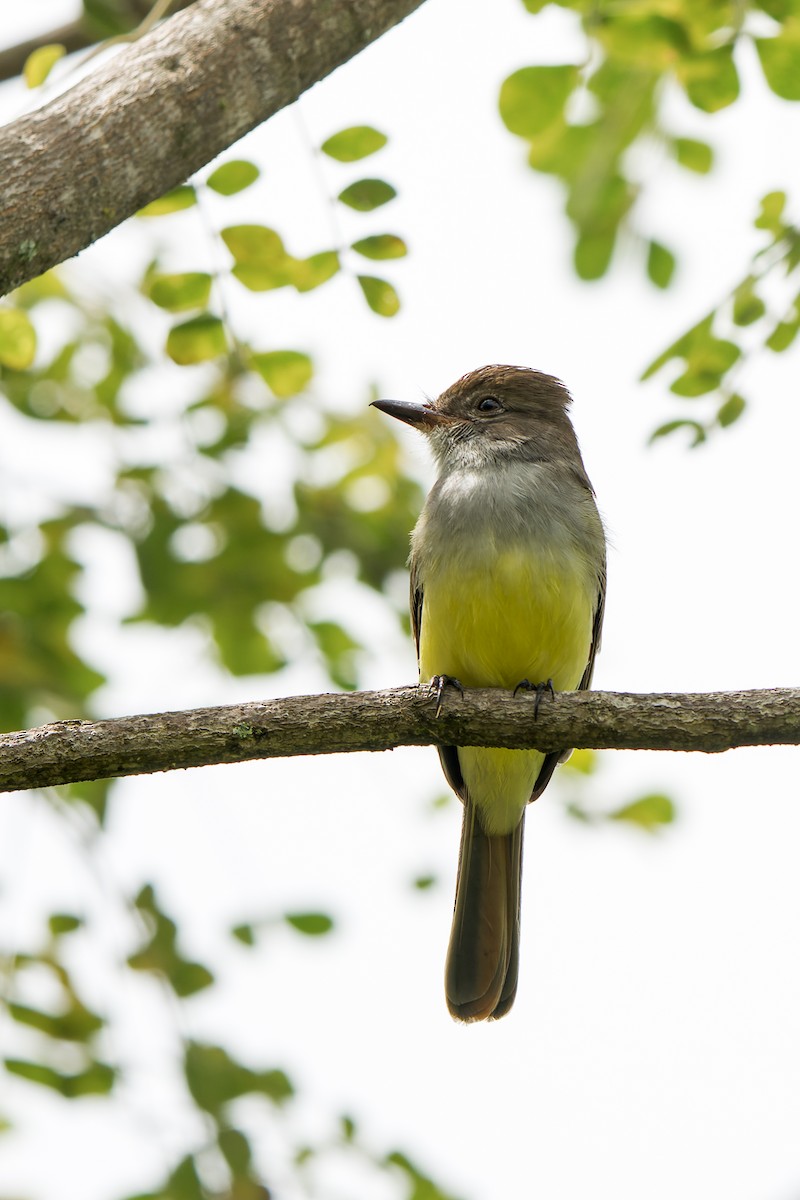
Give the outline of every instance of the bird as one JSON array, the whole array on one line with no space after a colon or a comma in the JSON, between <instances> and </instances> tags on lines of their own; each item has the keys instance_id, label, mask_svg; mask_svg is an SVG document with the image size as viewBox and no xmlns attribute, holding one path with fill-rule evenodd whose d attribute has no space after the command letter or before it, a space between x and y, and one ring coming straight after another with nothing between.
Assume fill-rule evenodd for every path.
<instances>
[{"instance_id":1,"label":"bird","mask_svg":"<svg viewBox=\"0 0 800 1200\"><path fill-rule=\"evenodd\" d=\"M535 691L535 712L548 692L589 688L601 636L606 586L606 537L569 414L571 396L560 379L528 367L491 364L467 373L435 399L418 402L375 400L373 406L426 435L438 472L410 539L410 610L421 681L435 691L438 714L447 688L493 688ZM570 752L443 746L438 752L446 780L464 805L453 918L445 971L445 994L450 1015L463 1023L503 1017L512 1008L518 985L523 832L527 805L541 796L557 766Z\"/></svg>"}]
</instances>

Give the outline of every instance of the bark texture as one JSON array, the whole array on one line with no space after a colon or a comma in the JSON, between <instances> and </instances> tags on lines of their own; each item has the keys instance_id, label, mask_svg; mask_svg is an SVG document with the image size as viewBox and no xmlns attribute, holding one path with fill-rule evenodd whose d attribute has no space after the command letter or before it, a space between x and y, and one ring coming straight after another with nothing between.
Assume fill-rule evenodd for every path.
<instances>
[{"instance_id":1,"label":"bark texture","mask_svg":"<svg viewBox=\"0 0 800 1200\"><path fill-rule=\"evenodd\" d=\"M449 744L556 750L567 747L719 752L744 745L800 744L800 688L699 694L558 693L555 698L543 697L536 717L533 697L492 690L469 689L463 694L449 693L439 719L435 715L435 703L426 688L408 687L383 691L303 696L230 706L94 721L67 721L0 736L0 792L253 759L392 749L399 746Z\"/></svg>"},{"instance_id":2,"label":"bark texture","mask_svg":"<svg viewBox=\"0 0 800 1200\"><path fill-rule=\"evenodd\" d=\"M423 0L199 0L114 57L104 66L48 105L0 130L0 296L80 251L138 210L179 183L411 13Z\"/></svg>"}]
</instances>

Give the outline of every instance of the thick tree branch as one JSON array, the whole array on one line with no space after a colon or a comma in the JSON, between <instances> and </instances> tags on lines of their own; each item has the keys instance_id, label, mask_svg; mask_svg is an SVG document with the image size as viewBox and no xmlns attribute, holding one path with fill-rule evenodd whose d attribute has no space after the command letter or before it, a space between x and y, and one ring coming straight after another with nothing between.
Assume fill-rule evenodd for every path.
<instances>
[{"instance_id":1,"label":"thick tree branch","mask_svg":"<svg viewBox=\"0 0 800 1200\"><path fill-rule=\"evenodd\" d=\"M434 702L426 688L406 687L386 691L304 696L237 705L96 721L67 721L0 736L0 792L197 766L279 757L393 749L398 746L443 744L482 745L549 750L576 747L718 752L735 747L800 743L800 688L700 694L559 693L554 699L543 697L536 717L533 697L492 690L469 690L462 695L448 692L442 714L436 719Z\"/></svg>"},{"instance_id":2,"label":"thick tree branch","mask_svg":"<svg viewBox=\"0 0 800 1200\"><path fill-rule=\"evenodd\" d=\"M81 250L148 203L176 185L384 33L421 4L423 0L196 0L58 99L0 130L0 212L0 296Z\"/></svg>"}]
</instances>

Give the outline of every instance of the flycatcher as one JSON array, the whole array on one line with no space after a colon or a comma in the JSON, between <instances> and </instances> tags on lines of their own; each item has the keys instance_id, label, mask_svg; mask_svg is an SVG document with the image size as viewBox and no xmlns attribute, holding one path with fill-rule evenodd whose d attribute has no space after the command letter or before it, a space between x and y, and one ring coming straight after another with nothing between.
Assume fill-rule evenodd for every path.
<instances>
[{"instance_id":1,"label":"flycatcher","mask_svg":"<svg viewBox=\"0 0 800 1200\"><path fill-rule=\"evenodd\" d=\"M570 395L559 380L535 370L509 366L487 366L464 376L434 401L422 404L380 400L374 406L422 431L429 440L439 472L411 538L411 614L421 678L441 694L444 685L537 690L566 690L589 688L602 625L606 572L605 536L568 412ZM558 762L570 753L445 746L438 751L445 776L464 806L453 924L446 966L446 998L451 1015L463 1021L499 1018L512 1008L518 981L521 863L525 809L545 789Z\"/></svg>"}]
</instances>

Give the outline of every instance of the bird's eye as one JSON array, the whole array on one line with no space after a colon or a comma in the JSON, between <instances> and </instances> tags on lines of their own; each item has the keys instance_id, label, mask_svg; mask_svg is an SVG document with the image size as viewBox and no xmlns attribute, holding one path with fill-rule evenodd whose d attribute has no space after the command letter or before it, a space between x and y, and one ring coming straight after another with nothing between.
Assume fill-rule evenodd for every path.
<instances>
[{"instance_id":1,"label":"bird's eye","mask_svg":"<svg viewBox=\"0 0 800 1200\"><path fill-rule=\"evenodd\" d=\"M488 413L501 411L503 406L497 398L493 396L486 396L481 399L477 406L477 411L484 413Z\"/></svg>"}]
</instances>

